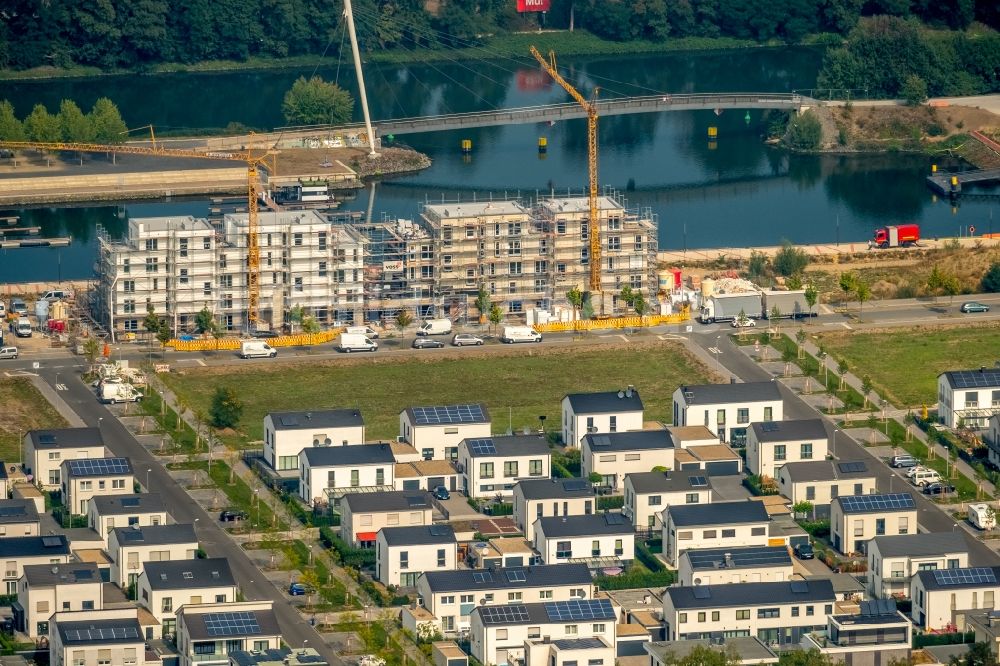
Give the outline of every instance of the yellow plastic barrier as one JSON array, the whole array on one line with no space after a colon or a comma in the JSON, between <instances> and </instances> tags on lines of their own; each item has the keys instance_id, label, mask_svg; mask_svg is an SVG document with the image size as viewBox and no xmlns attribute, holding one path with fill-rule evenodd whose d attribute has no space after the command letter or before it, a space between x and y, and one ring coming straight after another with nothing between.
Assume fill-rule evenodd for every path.
<instances>
[{"instance_id":1,"label":"yellow plastic barrier","mask_svg":"<svg viewBox=\"0 0 1000 666\"><path fill-rule=\"evenodd\" d=\"M186 340L172 339L165 346L173 348L177 351L209 351L236 350L240 348L243 339L227 337L218 339L210 338L206 339ZM334 340L345 329L339 328L310 334L306 333L281 336L264 340L273 347L308 346L328 343Z\"/></svg>"},{"instance_id":2,"label":"yellow plastic barrier","mask_svg":"<svg viewBox=\"0 0 1000 666\"><path fill-rule=\"evenodd\" d=\"M578 331L603 330L613 329L638 328L667 324L678 324L690 320L690 310L686 308L680 312L668 315L650 315L641 317L637 316L612 318L599 320L580 320L569 322L553 322L545 324L536 324L533 328L540 333Z\"/></svg>"}]
</instances>

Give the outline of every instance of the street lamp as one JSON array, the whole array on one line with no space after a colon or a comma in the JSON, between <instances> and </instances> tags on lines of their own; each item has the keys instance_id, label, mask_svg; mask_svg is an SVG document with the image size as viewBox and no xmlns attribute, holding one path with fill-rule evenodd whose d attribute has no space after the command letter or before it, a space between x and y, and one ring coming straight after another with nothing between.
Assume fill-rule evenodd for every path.
<instances>
[{"instance_id":1,"label":"street lamp","mask_svg":"<svg viewBox=\"0 0 1000 666\"><path fill-rule=\"evenodd\" d=\"M715 351L718 367L720 374L722 373L721 358L721 350L720 346L721 336L720 334L717 338L717 343L715 347Z\"/></svg>"},{"instance_id":2,"label":"street lamp","mask_svg":"<svg viewBox=\"0 0 1000 666\"><path fill-rule=\"evenodd\" d=\"M145 486L146 492L150 492L150 476L151 468L147 468L146 473L146 484Z\"/></svg>"},{"instance_id":3,"label":"street lamp","mask_svg":"<svg viewBox=\"0 0 1000 666\"><path fill-rule=\"evenodd\" d=\"M260 510L259 507L259 489L254 489L254 503L257 509L256 514L256 518L254 522L255 527L259 527Z\"/></svg>"}]
</instances>

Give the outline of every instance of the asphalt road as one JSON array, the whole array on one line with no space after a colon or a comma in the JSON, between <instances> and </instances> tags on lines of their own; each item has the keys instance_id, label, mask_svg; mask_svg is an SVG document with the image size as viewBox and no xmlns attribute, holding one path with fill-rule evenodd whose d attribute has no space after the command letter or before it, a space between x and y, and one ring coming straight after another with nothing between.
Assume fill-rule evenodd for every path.
<instances>
[{"instance_id":1,"label":"asphalt road","mask_svg":"<svg viewBox=\"0 0 1000 666\"><path fill-rule=\"evenodd\" d=\"M187 494L157 459L140 444L103 404L99 403L92 389L85 384L76 373L45 367L35 370L49 385L66 387L58 393L89 427L100 427L107 447L116 455L131 458L138 482L145 484L148 476L148 491L160 493L175 522L194 524L199 542L209 557L227 558L246 600L274 600L273 606L286 644L296 648L305 645L314 648L335 666L343 663L321 637L284 598L280 590L267 580L236 543L231 540L217 521L217 516L209 514Z\"/></svg>"}]
</instances>

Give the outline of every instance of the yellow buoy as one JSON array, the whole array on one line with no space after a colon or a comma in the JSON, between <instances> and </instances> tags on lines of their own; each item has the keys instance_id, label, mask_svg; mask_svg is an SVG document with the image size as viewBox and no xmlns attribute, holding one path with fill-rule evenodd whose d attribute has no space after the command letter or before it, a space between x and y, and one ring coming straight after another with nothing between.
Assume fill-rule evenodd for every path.
<instances>
[{"instance_id":1,"label":"yellow buoy","mask_svg":"<svg viewBox=\"0 0 1000 666\"><path fill-rule=\"evenodd\" d=\"M538 153L545 153L547 150L547 137L540 137L538 140Z\"/></svg>"},{"instance_id":2,"label":"yellow buoy","mask_svg":"<svg viewBox=\"0 0 1000 666\"><path fill-rule=\"evenodd\" d=\"M710 126L709 128L708 126L708 134L709 138L713 139L717 138L718 134L718 128L714 126Z\"/></svg>"},{"instance_id":3,"label":"yellow buoy","mask_svg":"<svg viewBox=\"0 0 1000 666\"><path fill-rule=\"evenodd\" d=\"M937 165L932 163L931 168L932 173L936 173L938 169Z\"/></svg>"},{"instance_id":4,"label":"yellow buoy","mask_svg":"<svg viewBox=\"0 0 1000 666\"><path fill-rule=\"evenodd\" d=\"M472 149L472 141L469 139L463 139L461 142L461 149L463 153L471 153Z\"/></svg>"}]
</instances>

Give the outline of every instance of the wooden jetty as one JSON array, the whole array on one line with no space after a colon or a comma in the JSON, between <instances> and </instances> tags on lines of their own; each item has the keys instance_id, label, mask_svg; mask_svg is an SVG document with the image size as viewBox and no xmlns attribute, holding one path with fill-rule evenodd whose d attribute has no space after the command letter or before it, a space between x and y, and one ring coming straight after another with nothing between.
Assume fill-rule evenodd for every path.
<instances>
[{"instance_id":1,"label":"wooden jetty","mask_svg":"<svg viewBox=\"0 0 1000 666\"><path fill-rule=\"evenodd\" d=\"M0 249L12 249L36 247L65 247L71 245L71 238L66 237L64 238L42 238L8 239L0 239Z\"/></svg>"}]
</instances>

